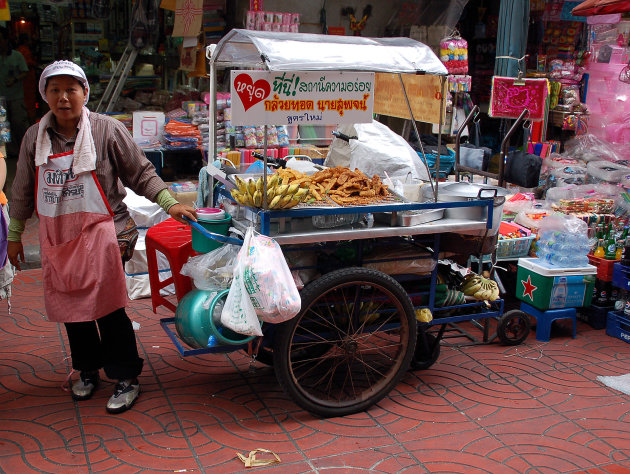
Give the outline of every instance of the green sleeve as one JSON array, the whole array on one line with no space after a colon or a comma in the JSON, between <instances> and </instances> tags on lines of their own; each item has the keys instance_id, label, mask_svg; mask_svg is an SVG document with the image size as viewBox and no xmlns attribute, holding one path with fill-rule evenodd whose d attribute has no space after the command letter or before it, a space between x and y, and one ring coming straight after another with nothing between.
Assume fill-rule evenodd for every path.
<instances>
[{"instance_id":1,"label":"green sleeve","mask_svg":"<svg viewBox=\"0 0 630 474\"><path fill-rule=\"evenodd\" d=\"M24 220L11 217L9 223L7 240L14 242L21 242L21 236L24 231L26 221Z\"/></svg>"},{"instance_id":2,"label":"green sleeve","mask_svg":"<svg viewBox=\"0 0 630 474\"><path fill-rule=\"evenodd\" d=\"M173 205L178 204L178 201L171 195L167 189L163 189L157 194L155 202L163 209L167 212Z\"/></svg>"}]
</instances>

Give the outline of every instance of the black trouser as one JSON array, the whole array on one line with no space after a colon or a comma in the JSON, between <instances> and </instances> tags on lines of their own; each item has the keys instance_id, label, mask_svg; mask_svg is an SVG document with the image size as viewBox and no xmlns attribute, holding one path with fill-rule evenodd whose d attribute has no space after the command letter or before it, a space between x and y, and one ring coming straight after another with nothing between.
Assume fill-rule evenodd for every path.
<instances>
[{"instance_id":1,"label":"black trouser","mask_svg":"<svg viewBox=\"0 0 630 474\"><path fill-rule=\"evenodd\" d=\"M132 379L138 376L142 372L143 359L139 357L134 333L131 321L127 315L124 307L94 321L65 323L70 346L73 369L80 371L96 371L103 367L108 378L117 380Z\"/></svg>"}]
</instances>

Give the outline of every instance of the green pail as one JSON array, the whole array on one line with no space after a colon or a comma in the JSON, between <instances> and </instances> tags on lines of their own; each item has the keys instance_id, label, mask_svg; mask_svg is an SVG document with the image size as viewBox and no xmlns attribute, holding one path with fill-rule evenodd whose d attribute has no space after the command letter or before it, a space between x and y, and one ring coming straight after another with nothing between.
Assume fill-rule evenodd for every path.
<instances>
[{"instance_id":1,"label":"green pail","mask_svg":"<svg viewBox=\"0 0 630 474\"><path fill-rule=\"evenodd\" d=\"M255 337L236 333L222 326L220 322L221 311L229 290L220 291L212 300L208 309L204 308L204 304L213 292L208 290L193 289L182 298L177 306L175 314L175 324L178 335L186 344L195 349L224 345L240 345L248 342Z\"/></svg>"},{"instance_id":2,"label":"green pail","mask_svg":"<svg viewBox=\"0 0 630 474\"><path fill-rule=\"evenodd\" d=\"M205 236L200 232L191 226L192 245L192 249L199 253L207 253L218 248L223 245L223 243ZM227 213L225 213L225 217L221 219L208 220L204 220L200 217L197 222L206 230L213 233L227 236L231 221L231 216Z\"/></svg>"}]
</instances>

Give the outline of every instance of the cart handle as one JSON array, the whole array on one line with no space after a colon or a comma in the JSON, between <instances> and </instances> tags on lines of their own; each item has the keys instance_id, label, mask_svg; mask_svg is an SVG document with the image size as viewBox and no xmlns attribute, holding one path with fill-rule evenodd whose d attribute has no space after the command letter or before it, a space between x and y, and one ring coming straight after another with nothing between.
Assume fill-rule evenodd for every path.
<instances>
[{"instance_id":1,"label":"cart handle","mask_svg":"<svg viewBox=\"0 0 630 474\"><path fill-rule=\"evenodd\" d=\"M242 246L243 242L242 240L237 239L225 236L220 234L216 234L208 231L202 226L197 222L193 221L187 217L183 216L184 219L187 220L190 226L193 227L205 237L209 239L217 241L234 245Z\"/></svg>"}]
</instances>

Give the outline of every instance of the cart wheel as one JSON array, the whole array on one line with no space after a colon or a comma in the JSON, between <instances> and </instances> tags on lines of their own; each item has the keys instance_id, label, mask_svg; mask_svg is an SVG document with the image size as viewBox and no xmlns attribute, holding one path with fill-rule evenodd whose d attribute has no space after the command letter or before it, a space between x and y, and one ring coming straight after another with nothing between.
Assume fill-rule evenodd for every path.
<instances>
[{"instance_id":1,"label":"cart wheel","mask_svg":"<svg viewBox=\"0 0 630 474\"><path fill-rule=\"evenodd\" d=\"M499 318L497 329L497 334L501 342L505 345L517 345L523 342L527 337L530 331L530 320L528 314L516 309L509 311Z\"/></svg>"},{"instance_id":2,"label":"cart wheel","mask_svg":"<svg viewBox=\"0 0 630 474\"><path fill-rule=\"evenodd\" d=\"M436 362L439 357L441 347L436 335L425 333L426 339L426 345L423 339L423 335L421 332L417 337L416 348L411 363L412 370L421 370L429 368Z\"/></svg>"},{"instance_id":3,"label":"cart wheel","mask_svg":"<svg viewBox=\"0 0 630 474\"><path fill-rule=\"evenodd\" d=\"M402 286L389 276L374 270L362 268L347 268L331 272L314 281L302 291L302 309L296 317L277 326L273 352L275 372L279 382L289 397L306 410L323 417L342 416L365 410L388 394L409 368L416 342L417 325L410 299Z\"/></svg>"}]
</instances>

